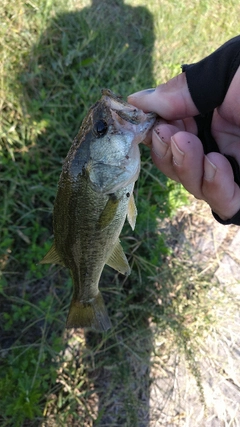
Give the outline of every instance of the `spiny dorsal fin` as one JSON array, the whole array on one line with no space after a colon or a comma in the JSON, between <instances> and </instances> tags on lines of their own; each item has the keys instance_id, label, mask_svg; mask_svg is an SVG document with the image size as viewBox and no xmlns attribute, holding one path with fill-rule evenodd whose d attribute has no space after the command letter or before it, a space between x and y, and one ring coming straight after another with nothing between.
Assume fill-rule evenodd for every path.
<instances>
[{"instance_id":1,"label":"spiny dorsal fin","mask_svg":"<svg viewBox=\"0 0 240 427\"><path fill-rule=\"evenodd\" d=\"M133 230L134 230L136 222L137 213L137 209L136 207L134 198L133 193L132 193L129 200L128 209L127 218L130 225L132 229Z\"/></svg>"},{"instance_id":2,"label":"spiny dorsal fin","mask_svg":"<svg viewBox=\"0 0 240 427\"><path fill-rule=\"evenodd\" d=\"M57 264L64 265L63 261L62 261L57 253L55 246L55 241L52 246L45 256L40 262L40 264Z\"/></svg>"},{"instance_id":3,"label":"spiny dorsal fin","mask_svg":"<svg viewBox=\"0 0 240 427\"><path fill-rule=\"evenodd\" d=\"M131 270L126 257L122 248L122 247L119 240L115 245L113 250L106 264L122 274L126 275L130 275Z\"/></svg>"}]
</instances>

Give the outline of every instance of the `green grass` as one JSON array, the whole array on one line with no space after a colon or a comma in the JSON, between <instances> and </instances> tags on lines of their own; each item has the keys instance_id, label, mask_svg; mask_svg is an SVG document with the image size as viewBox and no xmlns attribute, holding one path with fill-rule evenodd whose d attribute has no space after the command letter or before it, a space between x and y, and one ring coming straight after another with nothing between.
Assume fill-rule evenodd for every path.
<instances>
[{"instance_id":1,"label":"green grass","mask_svg":"<svg viewBox=\"0 0 240 427\"><path fill-rule=\"evenodd\" d=\"M87 110L100 96L100 88L107 87L124 97L137 90L153 86L170 78L180 71L180 64L198 60L235 34L239 24L240 7L238 1L143 1L103 1L91 6L87 1L38 0L34 1L3 0L0 8L1 82L0 209L0 252L1 280L0 284L1 328L0 417L2 426L80 426L103 425L146 426L148 421L148 406L151 359L154 353L159 367L164 364L164 359L175 349L185 355L201 389L201 380L196 358L199 346L199 338L210 330L214 321L213 304L207 297L209 286L208 277L200 278L195 266L185 259L178 262L165 243L165 237L158 232L160 220L173 216L176 208L187 201L185 192L176 184L165 179L151 163L147 149L142 149L142 172L136 187L136 200L139 213L134 234L126 224L122 233L122 241L132 268L132 275L126 280L107 268L101 280L114 329L102 335L65 332L64 327L71 294L71 281L67 270L38 264L51 245L52 233L52 209L62 162ZM164 354L157 354L154 343L160 335L164 343ZM195 278L194 287L189 285L189 268Z\"/></svg>"}]
</instances>

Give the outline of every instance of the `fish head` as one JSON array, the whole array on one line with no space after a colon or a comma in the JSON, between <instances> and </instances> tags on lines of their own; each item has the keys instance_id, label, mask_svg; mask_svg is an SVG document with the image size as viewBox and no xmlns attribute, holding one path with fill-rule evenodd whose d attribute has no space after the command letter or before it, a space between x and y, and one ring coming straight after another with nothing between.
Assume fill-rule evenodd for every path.
<instances>
[{"instance_id":1,"label":"fish head","mask_svg":"<svg viewBox=\"0 0 240 427\"><path fill-rule=\"evenodd\" d=\"M140 170L140 153L138 144L144 140L148 132L154 124L156 117L155 113L146 113L125 102L119 97L115 95L109 90L106 89L102 91L102 97L90 110L84 121L82 126L76 139L74 153L71 157L71 172L75 177L84 174L87 178L93 190L99 192L107 194L112 193L120 189L137 180Z\"/></svg>"}]
</instances>

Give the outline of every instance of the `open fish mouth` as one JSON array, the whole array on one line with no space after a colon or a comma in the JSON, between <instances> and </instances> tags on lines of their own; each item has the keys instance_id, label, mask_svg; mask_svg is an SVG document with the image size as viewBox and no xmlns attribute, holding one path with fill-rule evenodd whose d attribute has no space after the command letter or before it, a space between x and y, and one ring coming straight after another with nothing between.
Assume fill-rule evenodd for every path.
<instances>
[{"instance_id":1,"label":"open fish mouth","mask_svg":"<svg viewBox=\"0 0 240 427\"><path fill-rule=\"evenodd\" d=\"M111 109L112 113L116 113L113 118L118 122L120 126L124 126L127 127L127 123L129 123L129 130L134 125L138 125L138 128L142 123L142 128L141 133L146 132L152 127L156 119L157 115L153 112L145 113L141 110L127 103L119 96L114 95L109 89L103 89L102 93L104 100L110 109Z\"/></svg>"}]
</instances>

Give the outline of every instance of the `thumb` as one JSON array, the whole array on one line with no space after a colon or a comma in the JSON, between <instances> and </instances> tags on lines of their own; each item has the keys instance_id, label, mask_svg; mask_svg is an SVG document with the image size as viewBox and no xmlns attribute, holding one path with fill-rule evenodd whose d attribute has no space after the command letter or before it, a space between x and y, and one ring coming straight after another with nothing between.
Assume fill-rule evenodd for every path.
<instances>
[{"instance_id":1,"label":"thumb","mask_svg":"<svg viewBox=\"0 0 240 427\"><path fill-rule=\"evenodd\" d=\"M191 97L188 87L185 73L181 73L166 83L158 86L154 89L148 89L129 95L128 100L129 103L146 112L154 112L166 120L171 120L182 119L200 114Z\"/></svg>"}]
</instances>

